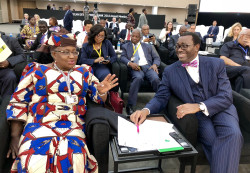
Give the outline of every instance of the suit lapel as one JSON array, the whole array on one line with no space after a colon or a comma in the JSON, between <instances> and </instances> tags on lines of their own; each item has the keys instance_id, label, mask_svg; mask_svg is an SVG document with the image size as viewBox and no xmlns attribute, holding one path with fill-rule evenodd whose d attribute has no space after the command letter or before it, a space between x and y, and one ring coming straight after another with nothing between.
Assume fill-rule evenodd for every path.
<instances>
[{"instance_id":1,"label":"suit lapel","mask_svg":"<svg viewBox=\"0 0 250 173\"><path fill-rule=\"evenodd\" d=\"M129 60L131 60L131 56L132 57L134 52L133 47L133 46L132 42L129 42L128 45L128 54Z\"/></svg>"},{"instance_id":2,"label":"suit lapel","mask_svg":"<svg viewBox=\"0 0 250 173\"><path fill-rule=\"evenodd\" d=\"M204 95L205 93L206 98L208 98L208 78L209 76L208 71L209 73L206 62L205 63L204 58L199 57L199 70L200 78L204 91Z\"/></svg>"},{"instance_id":3,"label":"suit lapel","mask_svg":"<svg viewBox=\"0 0 250 173\"><path fill-rule=\"evenodd\" d=\"M179 60L177 63L177 70L178 74L180 77L184 87L182 88L185 88L188 94L188 95L193 102L194 102L194 100L190 84L189 83L187 76L187 73L185 68L181 66L181 62Z\"/></svg>"}]
</instances>

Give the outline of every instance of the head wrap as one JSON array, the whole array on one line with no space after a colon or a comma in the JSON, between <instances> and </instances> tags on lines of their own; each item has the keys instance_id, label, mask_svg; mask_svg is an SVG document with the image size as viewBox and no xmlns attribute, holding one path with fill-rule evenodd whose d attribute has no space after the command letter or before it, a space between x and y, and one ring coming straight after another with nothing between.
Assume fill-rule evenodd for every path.
<instances>
[{"instance_id":1,"label":"head wrap","mask_svg":"<svg viewBox=\"0 0 250 173\"><path fill-rule=\"evenodd\" d=\"M62 47L71 46L76 47L76 39L75 35L71 34L69 34L67 30L63 29L61 29L60 32L52 32L50 37L41 47L36 50L38 52L50 53L52 51L56 48L58 47Z\"/></svg>"}]
</instances>

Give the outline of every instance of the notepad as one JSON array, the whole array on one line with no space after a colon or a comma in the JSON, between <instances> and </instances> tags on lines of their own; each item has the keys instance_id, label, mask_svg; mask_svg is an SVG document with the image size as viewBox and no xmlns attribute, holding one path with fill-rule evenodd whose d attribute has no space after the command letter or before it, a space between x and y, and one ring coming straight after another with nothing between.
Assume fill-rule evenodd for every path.
<instances>
[{"instance_id":1,"label":"notepad","mask_svg":"<svg viewBox=\"0 0 250 173\"><path fill-rule=\"evenodd\" d=\"M6 60L12 53L12 52L2 39L0 36L0 62L2 62Z\"/></svg>"},{"instance_id":2,"label":"notepad","mask_svg":"<svg viewBox=\"0 0 250 173\"><path fill-rule=\"evenodd\" d=\"M166 122L155 121L151 120L145 120L144 123L139 126L140 131L138 134L136 125L120 117L118 117L118 142L120 146L125 146L130 147L137 148L137 151L157 150L160 152L174 151L178 150L182 150L183 148L176 140L169 135L170 132L174 132L173 126L174 125Z\"/></svg>"}]
</instances>

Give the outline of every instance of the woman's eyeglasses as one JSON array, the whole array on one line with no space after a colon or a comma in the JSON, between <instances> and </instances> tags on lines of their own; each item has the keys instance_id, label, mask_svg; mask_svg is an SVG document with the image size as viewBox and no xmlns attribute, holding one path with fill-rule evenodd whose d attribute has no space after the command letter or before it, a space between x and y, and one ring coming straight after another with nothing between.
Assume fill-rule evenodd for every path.
<instances>
[{"instance_id":1,"label":"woman's eyeglasses","mask_svg":"<svg viewBox=\"0 0 250 173\"><path fill-rule=\"evenodd\" d=\"M79 52L75 51L76 52L63 51L54 51L57 52L64 54L62 55L69 56L71 52L74 56L78 56L79 54Z\"/></svg>"}]
</instances>

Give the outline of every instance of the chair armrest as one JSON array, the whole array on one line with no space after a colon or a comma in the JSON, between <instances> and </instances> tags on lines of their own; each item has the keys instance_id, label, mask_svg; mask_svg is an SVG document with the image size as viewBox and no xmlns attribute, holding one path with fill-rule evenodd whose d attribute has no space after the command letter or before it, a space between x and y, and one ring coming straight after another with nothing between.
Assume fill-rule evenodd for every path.
<instances>
[{"instance_id":1,"label":"chair armrest","mask_svg":"<svg viewBox=\"0 0 250 173\"><path fill-rule=\"evenodd\" d=\"M118 62L120 66L120 70L119 83L121 91L124 92L126 91L128 78L128 69L127 65L126 65L119 60L118 61Z\"/></svg>"},{"instance_id":2,"label":"chair armrest","mask_svg":"<svg viewBox=\"0 0 250 173\"><path fill-rule=\"evenodd\" d=\"M250 122L249 109L250 105L250 101L249 99L234 91L233 92L233 103L235 106L236 107L239 119L240 128L243 129L249 133L250 133L250 125L249 127Z\"/></svg>"},{"instance_id":3,"label":"chair armrest","mask_svg":"<svg viewBox=\"0 0 250 173\"><path fill-rule=\"evenodd\" d=\"M18 83L20 79L23 71L27 64L28 64L25 60L24 62L19 63L15 65L13 69L17 77L17 78Z\"/></svg>"},{"instance_id":4,"label":"chair armrest","mask_svg":"<svg viewBox=\"0 0 250 173\"><path fill-rule=\"evenodd\" d=\"M168 103L167 108L166 106L165 112L167 116L170 120L185 137L193 146L196 146L197 140L198 125L198 121L195 114L192 114L184 116L182 119L177 119L176 112L177 112L177 108L176 107L184 103L180 100L180 99L173 95L172 95L169 100Z\"/></svg>"},{"instance_id":5,"label":"chair armrest","mask_svg":"<svg viewBox=\"0 0 250 173\"><path fill-rule=\"evenodd\" d=\"M165 71L164 70L167 66L164 62L160 62L159 71L160 69L160 75L163 75L161 74Z\"/></svg>"},{"instance_id":6,"label":"chair armrest","mask_svg":"<svg viewBox=\"0 0 250 173\"><path fill-rule=\"evenodd\" d=\"M120 74L120 65L117 61L113 63L112 64L112 74L113 74L117 75L115 76L119 78Z\"/></svg>"}]
</instances>

